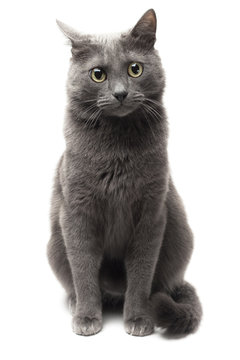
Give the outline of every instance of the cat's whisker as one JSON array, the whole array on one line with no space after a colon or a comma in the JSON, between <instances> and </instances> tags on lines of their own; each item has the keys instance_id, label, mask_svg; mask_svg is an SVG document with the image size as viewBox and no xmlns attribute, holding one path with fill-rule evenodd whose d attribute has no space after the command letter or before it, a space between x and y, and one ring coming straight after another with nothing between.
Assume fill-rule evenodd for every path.
<instances>
[{"instance_id":1,"label":"cat's whisker","mask_svg":"<svg viewBox=\"0 0 240 360\"><path fill-rule=\"evenodd\" d=\"M164 117L163 116L162 113L161 109L162 111L162 103L161 105L160 101L155 100L147 98L145 98L145 102L150 102L152 104L152 108L156 111L158 112L160 118Z\"/></svg>"},{"instance_id":2,"label":"cat's whisker","mask_svg":"<svg viewBox=\"0 0 240 360\"><path fill-rule=\"evenodd\" d=\"M142 100L144 99L144 95L140 92L137 91L133 93L133 99L137 99Z\"/></svg>"},{"instance_id":3,"label":"cat's whisker","mask_svg":"<svg viewBox=\"0 0 240 360\"><path fill-rule=\"evenodd\" d=\"M150 105L145 103L143 103L143 107L146 111L147 109L149 113L151 113L154 118L155 118L157 114L153 112L153 111Z\"/></svg>"},{"instance_id":4,"label":"cat's whisker","mask_svg":"<svg viewBox=\"0 0 240 360\"><path fill-rule=\"evenodd\" d=\"M144 100L144 106L148 107L149 111L153 114L156 119L162 118L162 117L159 107L162 105L159 102L146 98ZM151 104L152 102L152 105L147 103L149 101ZM155 105L155 107L152 106Z\"/></svg>"},{"instance_id":5,"label":"cat's whisker","mask_svg":"<svg viewBox=\"0 0 240 360\"><path fill-rule=\"evenodd\" d=\"M94 104L88 105L86 109L87 110L92 108L96 106L95 102Z\"/></svg>"},{"instance_id":6,"label":"cat's whisker","mask_svg":"<svg viewBox=\"0 0 240 360\"><path fill-rule=\"evenodd\" d=\"M147 106L146 109L148 110L149 114L150 115L151 115L152 120L159 121L159 117L158 114L155 113L153 109L149 106Z\"/></svg>"},{"instance_id":7,"label":"cat's whisker","mask_svg":"<svg viewBox=\"0 0 240 360\"><path fill-rule=\"evenodd\" d=\"M100 109L97 115L96 115L94 123L93 122L93 126L94 128L97 123L102 113L102 112Z\"/></svg>"},{"instance_id":8,"label":"cat's whisker","mask_svg":"<svg viewBox=\"0 0 240 360\"><path fill-rule=\"evenodd\" d=\"M99 108L100 107L104 107L110 105L110 102L104 102L102 103L98 103Z\"/></svg>"},{"instance_id":9,"label":"cat's whisker","mask_svg":"<svg viewBox=\"0 0 240 360\"><path fill-rule=\"evenodd\" d=\"M144 100L141 98L137 99L133 99L132 102L135 103L140 103Z\"/></svg>"},{"instance_id":10,"label":"cat's whisker","mask_svg":"<svg viewBox=\"0 0 240 360\"><path fill-rule=\"evenodd\" d=\"M86 115L95 108L97 107L95 106L97 105L93 104L90 106L86 109L84 109L86 110L82 112L81 116L85 116Z\"/></svg>"},{"instance_id":11,"label":"cat's whisker","mask_svg":"<svg viewBox=\"0 0 240 360\"><path fill-rule=\"evenodd\" d=\"M105 102L109 101L109 97L105 96L107 97L100 97L97 101L97 103Z\"/></svg>"},{"instance_id":12,"label":"cat's whisker","mask_svg":"<svg viewBox=\"0 0 240 360\"><path fill-rule=\"evenodd\" d=\"M143 113L145 113L145 112L152 117L151 118L151 119L158 120L159 120L159 114L155 111L152 109L152 107L147 104L143 104L145 105L141 108L143 109ZM151 121L146 115L145 118L151 131L154 138L156 139L156 135L152 129L151 122Z\"/></svg>"},{"instance_id":13,"label":"cat's whisker","mask_svg":"<svg viewBox=\"0 0 240 360\"><path fill-rule=\"evenodd\" d=\"M150 117L156 119L156 114L153 113L152 110L148 105L144 104L144 106L142 108L150 115L152 116Z\"/></svg>"},{"instance_id":14,"label":"cat's whisker","mask_svg":"<svg viewBox=\"0 0 240 360\"><path fill-rule=\"evenodd\" d=\"M94 127L96 125L99 115L100 117L101 111L98 107L90 116L87 120L86 123L87 126L90 125Z\"/></svg>"},{"instance_id":15,"label":"cat's whisker","mask_svg":"<svg viewBox=\"0 0 240 360\"><path fill-rule=\"evenodd\" d=\"M90 100L85 100L80 102L84 104L85 103L93 102L96 102L96 100L94 99L88 99Z\"/></svg>"},{"instance_id":16,"label":"cat's whisker","mask_svg":"<svg viewBox=\"0 0 240 360\"><path fill-rule=\"evenodd\" d=\"M148 115L148 113L147 108L143 108L145 107L141 108L143 109L143 113L148 125L150 130L152 134L154 139L156 138L156 135L154 133L150 124L150 122L147 115Z\"/></svg>"},{"instance_id":17,"label":"cat's whisker","mask_svg":"<svg viewBox=\"0 0 240 360\"><path fill-rule=\"evenodd\" d=\"M86 120L85 124L86 122L86 125L89 125L91 122L92 117L93 117L97 110L94 110Z\"/></svg>"},{"instance_id":18,"label":"cat's whisker","mask_svg":"<svg viewBox=\"0 0 240 360\"><path fill-rule=\"evenodd\" d=\"M157 120L159 118L159 114L153 107L148 104L147 105L145 104L149 110L154 116Z\"/></svg>"},{"instance_id":19,"label":"cat's whisker","mask_svg":"<svg viewBox=\"0 0 240 360\"><path fill-rule=\"evenodd\" d=\"M144 97L142 96L137 96L139 97L135 96L137 97L133 97L133 100L136 100L143 101Z\"/></svg>"},{"instance_id":20,"label":"cat's whisker","mask_svg":"<svg viewBox=\"0 0 240 360\"><path fill-rule=\"evenodd\" d=\"M155 100L145 97L145 100L150 102L159 106L161 106L161 103L159 101Z\"/></svg>"}]
</instances>

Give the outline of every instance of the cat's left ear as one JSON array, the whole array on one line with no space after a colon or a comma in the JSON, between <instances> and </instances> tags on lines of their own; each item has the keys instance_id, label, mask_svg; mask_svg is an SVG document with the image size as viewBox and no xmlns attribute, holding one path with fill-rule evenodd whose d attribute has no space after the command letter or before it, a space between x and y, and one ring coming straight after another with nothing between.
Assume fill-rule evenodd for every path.
<instances>
[{"instance_id":1,"label":"cat's left ear","mask_svg":"<svg viewBox=\"0 0 240 360\"><path fill-rule=\"evenodd\" d=\"M152 49L156 40L156 34L157 20L155 12L153 9L148 9L150 10L146 11L131 31L130 33L130 37L134 40L133 45L135 42L135 46L148 50Z\"/></svg>"}]
</instances>

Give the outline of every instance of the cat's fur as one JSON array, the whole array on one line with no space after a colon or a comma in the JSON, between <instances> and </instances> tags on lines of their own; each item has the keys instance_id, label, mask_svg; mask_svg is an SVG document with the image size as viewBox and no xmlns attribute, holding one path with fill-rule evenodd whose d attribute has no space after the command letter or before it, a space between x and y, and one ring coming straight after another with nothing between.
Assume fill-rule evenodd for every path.
<instances>
[{"instance_id":1,"label":"cat's fur","mask_svg":"<svg viewBox=\"0 0 240 360\"><path fill-rule=\"evenodd\" d=\"M151 334L155 326L165 328L169 334L188 334L197 330L201 317L201 306L194 288L184 280L184 273L193 249L193 237L187 221L183 206L169 173L167 150L167 122L162 100L164 85L164 74L158 53L154 48L156 27L156 13L151 9L145 13L132 30L113 38L82 35L62 23L57 23L72 43L72 56L67 86L68 102L65 121L66 149L58 165L52 199L51 222L52 235L48 245L48 258L53 270L67 292L73 311L73 329L76 334L89 335L99 332L102 327L102 303L124 300L124 322L127 333L140 336ZM96 83L89 77L89 70L100 66L107 72L107 79L102 83ZM131 78L127 72L129 63L136 61L143 64L144 70L139 78ZM122 103L112 95L128 93Z\"/></svg>"}]
</instances>

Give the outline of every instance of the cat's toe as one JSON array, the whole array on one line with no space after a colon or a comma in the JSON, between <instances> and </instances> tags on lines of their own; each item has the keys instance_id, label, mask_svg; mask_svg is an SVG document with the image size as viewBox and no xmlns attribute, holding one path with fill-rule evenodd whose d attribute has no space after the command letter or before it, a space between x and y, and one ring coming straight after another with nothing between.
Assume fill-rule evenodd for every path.
<instances>
[{"instance_id":1,"label":"cat's toe","mask_svg":"<svg viewBox=\"0 0 240 360\"><path fill-rule=\"evenodd\" d=\"M73 332L79 335L83 335L86 336L93 335L99 332L102 328L102 321L96 318L82 317L79 316L75 316L74 315L72 324Z\"/></svg>"},{"instance_id":2,"label":"cat's toe","mask_svg":"<svg viewBox=\"0 0 240 360\"><path fill-rule=\"evenodd\" d=\"M152 320L149 318L144 318L138 317L140 318L132 319L131 319L125 322L125 329L128 334L135 336L143 336L150 335L154 330L154 326Z\"/></svg>"}]
</instances>

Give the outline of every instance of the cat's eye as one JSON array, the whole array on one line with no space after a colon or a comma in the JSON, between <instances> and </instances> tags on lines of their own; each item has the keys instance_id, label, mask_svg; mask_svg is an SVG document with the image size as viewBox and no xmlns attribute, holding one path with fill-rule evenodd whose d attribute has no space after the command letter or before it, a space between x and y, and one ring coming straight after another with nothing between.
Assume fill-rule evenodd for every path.
<instances>
[{"instance_id":1,"label":"cat's eye","mask_svg":"<svg viewBox=\"0 0 240 360\"><path fill-rule=\"evenodd\" d=\"M104 70L100 68L95 68L91 70L90 71L90 75L93 81L94 81L98 83L100 83L106 80L106 74Z\"/></svg>"},{"instance_id":2,"label":"cat's eye","mask_svg":"<svg viewBox=\"0 0 240 360\"><path fill-rule=\"evenodd\" d=\"M140 76L143 72L143 67L140 63L136 62L132 62L128 67L128 74L132 77L136 78Z\"/></svg>"}]
</instances>

